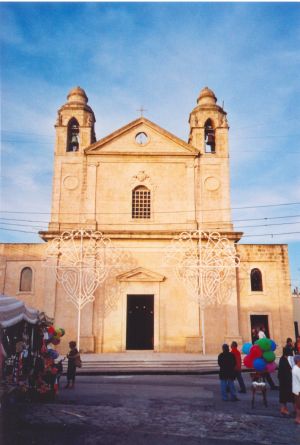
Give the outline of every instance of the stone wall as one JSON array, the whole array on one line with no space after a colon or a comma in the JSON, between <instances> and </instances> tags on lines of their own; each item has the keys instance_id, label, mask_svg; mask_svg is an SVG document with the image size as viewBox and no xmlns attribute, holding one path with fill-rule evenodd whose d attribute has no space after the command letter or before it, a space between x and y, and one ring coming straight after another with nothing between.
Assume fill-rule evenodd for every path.
<instances>
[{"instance_id":1,"label":"stone wall","mask_svg":"<svg viewBox=\"0 0 300 445\"><path fill-rule=\"evenodd\" d=\"M240 297L239 304L240 326L243 341L251 341L251 334L250 315L267 315L269 323L270 335L278 345L283 346L288 336L294 337L293 318L293 310L291 293L290 288L290 281L288 257L288 249L287 245L244 245L241 244L237 246L237 251L241 259L241 266L239 272L239 293ZM252 268L257 268L262 272L263 291L251 291L250 275Z\"/></svg>"}]
</instances>

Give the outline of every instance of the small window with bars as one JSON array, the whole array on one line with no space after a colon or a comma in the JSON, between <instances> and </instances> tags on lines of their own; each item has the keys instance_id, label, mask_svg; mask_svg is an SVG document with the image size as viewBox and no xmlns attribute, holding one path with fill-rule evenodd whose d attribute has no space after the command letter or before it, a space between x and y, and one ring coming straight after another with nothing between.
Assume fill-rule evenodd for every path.
<instances>
[{"instance_id":1,"label":"small window with bars","mask_svg":"<svg viewBox=\"0 0 300 445\"><path fill-rule=\"evenodd\" d=\"M151 193L149 189L147 187L143 186L137 186L132 192L132 218L137 219L150 219L151 215Z\"/></svg>"}]
</instances>

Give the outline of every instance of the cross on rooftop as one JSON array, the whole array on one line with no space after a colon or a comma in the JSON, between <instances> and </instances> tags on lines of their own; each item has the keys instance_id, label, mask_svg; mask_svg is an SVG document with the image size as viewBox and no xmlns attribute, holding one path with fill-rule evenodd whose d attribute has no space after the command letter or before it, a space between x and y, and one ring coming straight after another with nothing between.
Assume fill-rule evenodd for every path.
<instances>
[{"instance_id":1,"label":"cross on rooftop","mask_svg":"<svg viewBox=\"0 0 300 445\"><path fill-rule=\"evenodd\" d=\"M141 108L135 111L139 111L141 113L141 117L143 117L143 112L148 110L146 109L144 109L142 105Z\"/></svg>"}]
</instances>

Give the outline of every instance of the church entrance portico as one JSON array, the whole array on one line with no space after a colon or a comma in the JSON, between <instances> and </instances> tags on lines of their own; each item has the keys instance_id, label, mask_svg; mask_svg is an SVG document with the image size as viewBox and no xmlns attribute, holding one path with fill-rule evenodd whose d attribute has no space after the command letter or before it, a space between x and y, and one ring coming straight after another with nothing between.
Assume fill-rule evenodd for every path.
<instances>
[{"instance_id":1,"label":"church entrance portico","mask_svg":"<svg viewBox=\"0 0 300 445\"><path fill-rule=\"evenodd\" d=\"M127 295L127 312L126 335L126 350L153 350L154 346L154 295Z\"/></svg>"},{"instance_id":2,"label":"church entrance portico","mask_svg":"<svg viewBox=\"0 0 300 445\"><path fill-rule=\"evenodd\" d=\"M160 325L161 325L160 318L161 307L160 300L161 288L160 286L165 279L163 275L142 267L138 267L123 274L118 276L117 279L121 284L123 288L122 297L122 329L121 350L125 352L127 350L151 350L156 352L160 351L161 332Z\"/></svg>"}]
</instances>

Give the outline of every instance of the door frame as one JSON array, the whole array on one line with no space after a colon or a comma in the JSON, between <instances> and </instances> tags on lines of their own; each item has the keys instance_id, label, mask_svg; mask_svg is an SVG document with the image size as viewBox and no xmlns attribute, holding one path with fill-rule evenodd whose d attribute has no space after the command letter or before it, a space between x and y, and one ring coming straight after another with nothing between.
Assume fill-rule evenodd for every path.
<instances>
[{"instance_id":1,"label":"door frame","mask_svg":"<svg viewBox=\"0 0 300 445\"><path fill-rule=\"evenodd\" d=\"M127 294L127 298L126 317L126 351L138 350L142 350L153 351L154 347L154 295L152 294ZM150 348L132 348L128 348L128 332L129 328L128 309L129 309L128 304L131 297L142 297L140 298L146 297L146 300L150 300L152 304L152 311L153 309L152 315L153 313L152 318L151 339L151 343L152 347Z\"/></svg>"},{"instance_id":2,"label":"door frame","mask_svg":"<svg viewBox=\"0 0 300 445\"><path fill-rule=\"evenodd\" d=\"M153 295L154 301L154 330L153 349L148 351L158 352L160 348L160 322L159 324L160 316L160 282L127 282L123 283L122 302L122 312L121 345L121 349L123 352L127 352L126 345L127 321L127 295Z\"/></svg>"},{"instance_id":3,"label":"door frame","mask_svg":"<svg viewBox=\"0 0 300 445\"><path fill-rule=\"evenodd\" d=\"M265 311L253 311L249 312L248 313L248 337L250 342L252 341L251 330L251 316L256 316L254 315L261 316L263 315L268 317L269 336L270 336L271 339L274 339L273 325L272 322L272 316L271 312Z\"/></svg>"}]
</instances>

